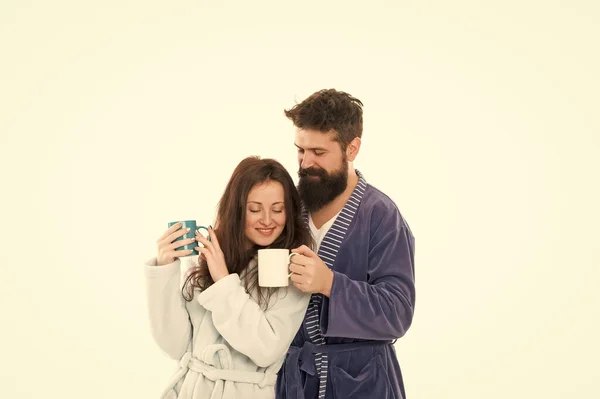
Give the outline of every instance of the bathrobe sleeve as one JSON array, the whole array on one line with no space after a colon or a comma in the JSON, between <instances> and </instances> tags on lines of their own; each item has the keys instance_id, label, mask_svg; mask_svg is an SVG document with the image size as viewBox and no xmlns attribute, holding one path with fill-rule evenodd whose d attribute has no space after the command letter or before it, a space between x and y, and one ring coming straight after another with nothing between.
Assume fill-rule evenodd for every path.
<instances>
[{"instance_id":1,"label":"bathrobe sleeve","mask_svg":"<svg viewBox=\"0 0 600 399\"><path fill-rule=\"evenodd\" d=\"M273 295L268 309L264 311L246 291L238 275L234 273L220 280L198 295L197 299L201 305L211 312L214 326L228 343L237 351L247 356L259 367L268 367L285 355L303 320L310 298L310 294L303 293L293 286L279 288Z\"/></svg>"},{"instance_id":2,"label":"bathrobe sleeve","mask_svg":"<svg viewBox=\"0 0 600 399\"><path fill-rule=\"evenodd\" d=\"M185 301L181 294L180 277L180 260L178 259L173 263L162 266L156 266L156 259L154 258L144 264L144 270L146 281L146 291L151 334L159 347L172 359L179 360L186 351L191 338L191 325L188 312L185 307Z\"/></svg>"},{"instance_id":3,"label":"bathrobe sleeve","mask_svg":"<svg viewBox=\"0 0 600 399\"><path fill-rule=\"evenodd\" d=\"M367 260L366 264L354 264L350 267L366 269L366 281L355 281L345 274L335 271L329 299L325 298L321 325L325 336L375 340L392 340L402 337L408 329L412 321L415 297L414 274L414 237L398 212L387 212L371 221L372 225L370 231L375 231L369 238L368 246L363 246L368 253L357 259ZM348 237L351 242L356 240L359 247L365 238L358 236Z\"/></svg>"}]
</instances>

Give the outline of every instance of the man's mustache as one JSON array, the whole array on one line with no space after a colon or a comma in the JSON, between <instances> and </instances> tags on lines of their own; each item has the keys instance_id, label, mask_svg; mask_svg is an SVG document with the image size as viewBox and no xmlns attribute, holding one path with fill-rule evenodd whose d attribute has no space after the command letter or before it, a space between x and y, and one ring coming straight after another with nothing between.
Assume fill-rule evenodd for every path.
<instances>
[{"instance_id":1,"label":"man's mustache","mask_svg":"<svg viewBox=\"0 0 600 399\"><path fill-rule=\"evenodd\" d=\"M328 175L324 169L317 169L310 167L312 168L300 169L299 168L298 174L300 178L308 176L318 176L323 177Z\"/></svg>"}]
</instances>

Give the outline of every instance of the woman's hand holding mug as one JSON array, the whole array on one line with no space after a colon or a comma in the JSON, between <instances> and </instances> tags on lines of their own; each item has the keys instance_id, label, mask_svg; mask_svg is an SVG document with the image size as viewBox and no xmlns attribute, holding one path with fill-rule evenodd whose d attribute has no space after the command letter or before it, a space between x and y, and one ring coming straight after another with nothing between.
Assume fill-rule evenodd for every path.
<instances>
[{"instance_id":1,"label":"woman's hand holding mug","mask_svg":"<svg viewBox=\"0 0 600 399\"><path fill-rule=\"evenodd\" d=\"M196 241L194 237L191 238L175 241L176 240L189 232L190 228L181 229L182 223L178 222L167 229L161 237L157 241L158 252L157 259L157 266L163 266L174 262L176 258L191 255L193 251L188 249L175 250Z\"/></svg>"}]
</instances>

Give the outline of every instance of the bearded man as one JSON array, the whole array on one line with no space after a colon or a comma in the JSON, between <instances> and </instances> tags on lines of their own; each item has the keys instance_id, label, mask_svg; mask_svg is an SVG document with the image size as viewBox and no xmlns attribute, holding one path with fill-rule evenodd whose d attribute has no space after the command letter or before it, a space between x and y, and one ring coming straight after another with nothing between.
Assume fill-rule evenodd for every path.
<instances>
[{"instance_id":1,"label":"bearded man","mask_svg":"<svg viewBox=\"0 0 600 399\"><path fill-rule=\"evenodd\" d=\"M295 142L298 151L299 175L298 189L303 202L305 217L317 245L316 253L305 246L291 250L300 254L291 258L291 280L296 287L312 296L305 318L289 350L277 380L276 394L279 399L368 398L406 398L400 367L393 344L406 333L411 324L415 307L414 239L412 232L393 201L385 194L366 182L364 176L352 166L360 150L363 124L362 102L345 92L329 89L316 92L284 113L296 127Z\"/></svg>"}]
</instances>

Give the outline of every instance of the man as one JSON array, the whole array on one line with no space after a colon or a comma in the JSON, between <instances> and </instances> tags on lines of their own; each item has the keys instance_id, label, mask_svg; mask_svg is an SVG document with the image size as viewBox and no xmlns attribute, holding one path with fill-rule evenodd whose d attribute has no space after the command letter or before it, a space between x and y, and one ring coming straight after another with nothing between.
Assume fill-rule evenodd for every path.
<instances>
[{"instance_id":1,"label":"man","mask_svg":"<svg viewBox=\"0 0 600 399\"><path fill-rule=\"evenodd\" d=\"M414 239L409 227L390 198L366 182L361 173L352 166L360 150L362 131L362 102L346 93L330 89L317 92L284 113L296 126L295 145L298 151L299 173L299 190L304 206L305 216L317 245L317 254L305 246L292 250L301 254L291 258L292 283L302 291L313 293L304 321L293 342L277 380L277 397L291 399L351 398L405 399L404 386L393 343L405 334L411 324L415 305L414 268Z\"/></svg>"}]
</instances>

